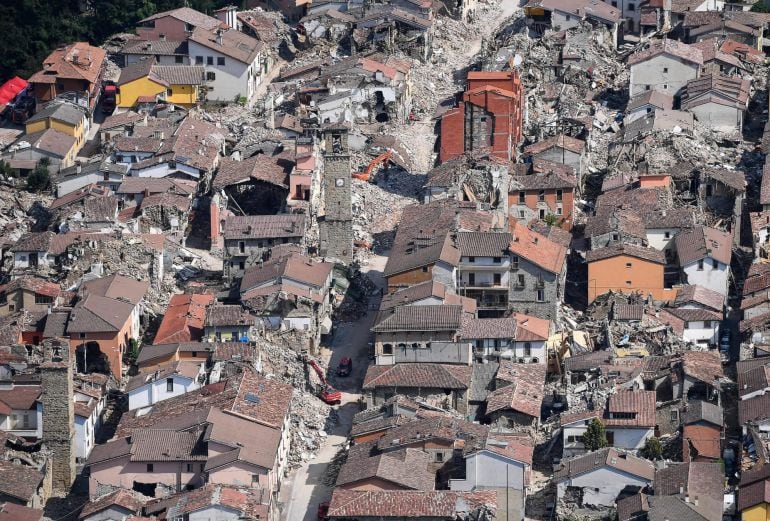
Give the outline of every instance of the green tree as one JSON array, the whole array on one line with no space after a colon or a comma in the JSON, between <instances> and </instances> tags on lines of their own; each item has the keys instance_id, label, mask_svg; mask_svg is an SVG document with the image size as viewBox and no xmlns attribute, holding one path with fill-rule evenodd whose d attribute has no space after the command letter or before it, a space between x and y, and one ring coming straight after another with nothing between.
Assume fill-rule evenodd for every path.
<instances>
[{"instance_id":1,"label":"green tree","mask_svg":"<svg viewBox=\"0 0 770 521\"><path fill-rule=\"evenodd\" d=\"M662 459L663 453L663 447L659 439L655 437L651 437L646 440L645 445L641 452L644 457L651 460L657 460Z\"/></svg>"},{"instance_id":2,"label":"green tree","mask_svg":"<svg viewBox=\"0 0 770 521\"><path fill-rule=\"evenodd\" d=\"M588 451L594 451L608 446L605 426L599 419L595 418L589 423L586 431L582 437L583 444Z\"/></svg>"},{"instance_id":3,"label":"green tree","mask_svg":"<svg viewBox=\"0 0 770 521\"><path fill-rule=\"evenodd\" d=\"M554 226L558 224L559 216L555 214L549 213L545 216L544 222L549 226Z\"/></svg>"},{"instance_id":4,"label":"green tree","mask_svg":"<svg viewBox=\"0 0 770 521\"><path fill-rule=\"evenodd\" d=\"M7 162L0 160L0 175L7 178L12 177L16 177L15 172L10 166Z\"/></svg>"},{"instance_id":5,"label":"green tree","mask_svg":"<svg viewBox=\"0 0 770 521\"><path fill-rule=\"evenodd\" d=\"M27 190L35 192L47 189L50 183L50 175L48 167L49 163L46 157L38 162L36 166L27 178Z\"/></svg>"},{"instance_id":6,"label":"green tree","mask_svg":"<svg viewBox=\"0 0 770 521\"><path fill-rule=\"evenodd\" d=\"M751 7L750 11L754 12L765 13L770 12L770 6L766 0L759 0Z\"/></svg>"}]
</instances>

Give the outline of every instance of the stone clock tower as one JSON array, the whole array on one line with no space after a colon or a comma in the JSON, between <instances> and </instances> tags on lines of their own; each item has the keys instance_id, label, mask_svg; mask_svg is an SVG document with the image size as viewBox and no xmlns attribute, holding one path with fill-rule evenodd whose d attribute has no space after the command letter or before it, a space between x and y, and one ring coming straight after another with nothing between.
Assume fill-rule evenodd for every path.
<instances>
[{"instance_id":1,"label":"stone clock tower","mask_svg":"<svg viewBox=\"0 0 770 521\"><path fill-rule=\"evenodd\" d=\"M323 176L324 212L320 220L320 254L325 257L335 258L346 264L351 264L353 257L353 239L350 157L348 145L348 127L341 125L335 125L324 128L323 135L325 143Z\"/></svg>"}]
</instances>

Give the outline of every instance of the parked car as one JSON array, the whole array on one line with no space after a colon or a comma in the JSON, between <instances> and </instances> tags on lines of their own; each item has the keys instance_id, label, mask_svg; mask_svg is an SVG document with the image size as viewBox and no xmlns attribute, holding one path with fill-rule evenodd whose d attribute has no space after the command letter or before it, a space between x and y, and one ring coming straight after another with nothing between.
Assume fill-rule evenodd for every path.
<instances>
[{"instance_id":1,"label":"parked car","mask_svg":"<svg viewBox=\"0 0 770 521\"><path fill-rule=\"evenodd\" d=\"M732 342L732 332L728 329L724 329L721 333L720 337L719 346L720 356L723 361L729 361Z\"/></svg>"},{"instance_id":2,"label":"parked car","mask_svg":"<svg viewBox=\"0 0 770 521\"><path fill-rule=\"evenodd\" d=\"M729 351L731 347L731 343L732 337L731 331L725 328L721 333L719 345L720 351Z\"/></svg>"},{"instance_id":3,"label":"parked car","mask_svg":"<svg viewBox=\"0 0 770 521\"><path fill-rule=\"evenodd\" d=\"M328 512L330 504L329 502L323 502L318 505L317 511L317 521L326 521L328 518Z\"/></svg>"},{"instance_id":4,"label":"parked car","mask_svg":"<svg viewBox=\"0 0 770 521\"><path fill-rule=\"evenodd\" d=\"M337 375L341 377L345 377L350 375L352 370L352 359L348 357L343 357L340 361L337 372Z\"/></svg>"}]
</instances>

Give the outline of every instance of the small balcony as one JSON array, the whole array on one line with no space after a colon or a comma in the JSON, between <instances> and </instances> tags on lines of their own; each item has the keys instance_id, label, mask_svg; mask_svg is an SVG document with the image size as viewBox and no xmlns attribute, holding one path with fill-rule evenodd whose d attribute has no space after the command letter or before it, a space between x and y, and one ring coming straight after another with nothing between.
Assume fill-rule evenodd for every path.
<instances>
[{"instance_id":1,"label":"small balcony","mask_svg":"<svg viewBox=\"0 0 770 521\"><path fill-rule=\"evenodd\" d=\"M468 289L492 289L507 290L508 288L507 283L500 282L478 281L460 281L460 287Z\"/></svg>"}]
</instances>

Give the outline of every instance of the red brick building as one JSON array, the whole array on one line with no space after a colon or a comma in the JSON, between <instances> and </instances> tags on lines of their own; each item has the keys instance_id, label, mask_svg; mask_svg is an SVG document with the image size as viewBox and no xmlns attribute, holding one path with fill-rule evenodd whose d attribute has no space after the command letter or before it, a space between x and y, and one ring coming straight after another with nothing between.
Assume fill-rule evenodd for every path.
<instances>
[{"instance_id":1,"label":"red brick building","mask_svg":"<svg viewBox=\"0 0 770 521\"><path fill-rule=\"evenodd\" d=\"M522 137L523 87L518 74L514 71L476 71L468 73L467 89L459 105L444 114L441 121L441 142L439 160L443 162L471 151L487 151L504 160L514 159L516 155L516 148Z\"/></svg>"}]
</instances>

